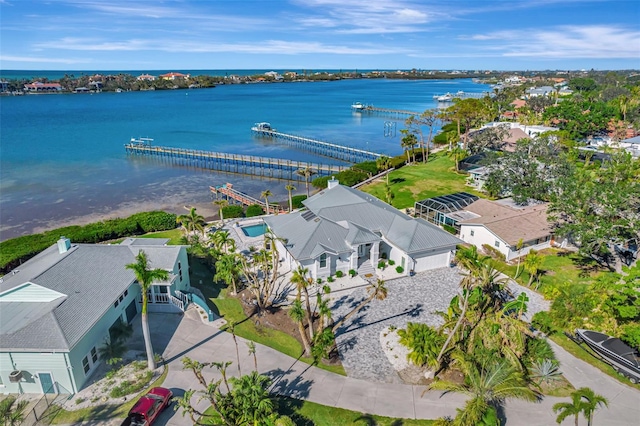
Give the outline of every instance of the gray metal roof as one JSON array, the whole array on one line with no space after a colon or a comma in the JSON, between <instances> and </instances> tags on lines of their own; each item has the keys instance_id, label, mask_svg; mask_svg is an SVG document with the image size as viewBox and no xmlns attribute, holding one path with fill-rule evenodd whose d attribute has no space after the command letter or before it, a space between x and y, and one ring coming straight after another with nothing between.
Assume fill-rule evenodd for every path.
<instances>
[{"instance_id":1,"label":"gray metal roof","mask_svg":"<svg viewBox=\"0 0 640 426\"><path fill-rule=\"evenodd\" d=\"M407 253L413 253L431 251L438 249L452 249L461 242L458 238L425 221L411 218L393 207L370 195L349 187L338 185L330 189L326 189L306 200L304 204L317 217L307 221L298 213L268 217L265 221L277 236L287 239L288 243L287 248L296 259L314 258L323 252L323 247L328 247L335 253L353 251L353 245L377 241L381 239L377 233Z\"/></svg>"},{"instance_id":2,"label":"gray metal roof","mask_svg":"<svg viewBox=\"0 0 640 426\"><path fill-rule=\"evenodd\" d=\"M136 276L124 266L135 261L135 256L141 248L148 254L151 268L172 269L181 248L174 246L163 247L135 245L76 244L70 251L60 254L56 244L22 265L19 273L9 276L0 286L0 293L28 282L57 291L65 296L46 303L26 302L2 302L0 296L0 348L16 350L70 350L94 325L112 305L116 298L134 282Z\"/></svg>"}]
</instances>

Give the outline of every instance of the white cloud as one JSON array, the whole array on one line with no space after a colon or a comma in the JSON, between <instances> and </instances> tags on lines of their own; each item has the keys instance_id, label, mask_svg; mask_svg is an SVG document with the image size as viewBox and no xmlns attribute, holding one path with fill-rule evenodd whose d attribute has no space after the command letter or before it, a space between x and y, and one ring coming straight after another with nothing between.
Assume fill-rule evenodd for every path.
<instances>
[{"instance_id":1,"label":"white cloud","mask_svg":"<svg viewBox=\"0 0 640 426\"><path fill-rule=\"evenodd\" d=\"M493 43L479 47L500 54L495 56L518 57L561 58L617 58L640 59L640 31L619 26L592 25L588 26L581 26L574 25L557 27L552 29L530 29L492 32L487 34L479 34L468 37L460 37L460 39L480 42L489 41Z\"/></svg>"},{"instance_id":2,"label":"white cloud","mask_svg":"<svg viewBox=\"0 0 640 426\"><path fill-rule=\"evenodd\" d=\"M15 62L38 63L50 63L67 64L71 64L90 63L90 60L82 59L60 58L44 58L40 57L20 56L4 55L0 55L0 62Z\"/></svg>"},{"instance_id":3,"label":"white cloud","mask_svg":"<svg viewBox=\"0 0 640 426\"><path fill-rule=\"evenodd\" d=\"M400 49L368 44L352 46L314 42L305 42L278 40L264 40L259 43L248 42L232 43L222 43L175 39L167 40L154 40L134 39L118 41L107 41L90 38L68 38L38 44L34 47L41 49L51 49L98 52L103 51L149 51L199 53L217 53L221 52L236 53L267 54L281 54L285 55L329 53L341 55L370 55L398 53Z\"/></svg>"}]
</instances>

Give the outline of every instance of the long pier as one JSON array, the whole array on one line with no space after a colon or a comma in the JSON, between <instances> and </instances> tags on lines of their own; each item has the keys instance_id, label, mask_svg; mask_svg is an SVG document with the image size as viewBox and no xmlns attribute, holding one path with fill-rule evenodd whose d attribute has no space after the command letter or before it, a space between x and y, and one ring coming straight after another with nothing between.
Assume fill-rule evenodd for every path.
<instances>
[{"instance_id":1,"label":"long pier","mask_svg":"<svg viewBox=\"0 0 640 426\"><path fill-rule=\"evenodd\" d=\"M276 131L267 123L258 123L250 129L256 135L276 139L283 141L289 145L297 147L313 153L348 162L353 163L368 161L374 161L383 155L382 154L314 139Z\"/></svg>"},{"instance_id":2,"label":"long pier","mask_svg":"<svg viewBox=\"0 0 640 426\"><path fill-rule=\"evenodd\" d=\"M299 170L309 168L321 177L335 174L346 169L348 167L337 165L331 165L275 158L196 150L158 146L152 146L149 141L144 141L132 139L131 143L125 144L127 154L153 157L165 160L174 164L232 173L239 173L286 180L305 181L305 177L295 173Z\"/></svg>"},{"instance_id":3,"label":"long pier","mask_svg":"<svg viewBox=\"0 0 640 426\"><path fill-rule=\"evenodd\" d=\"M227 183L226 185L216 186L210 186L211 192L216 195L216 199L222 194L223 199L247 206L257 204L264 208L266 213L266 203L260 200L235 189L231 183ZM286 209L276 204L269 204L269 213L284 213L288 211Z\"/></svg>"},{"instance_id":4,"label":"long pier","mask_svg":"<svg viewBox=\"0 0 640 426\"><path fill-rule=\"evenodd\" d=\"M407 116L418 116L422 113L413 111L396 109L375 107L371 105L367 105L360 108L356 108L352 107L353 110L357 112L378 113L389 115L402 116L406 115Z\"/></svg>"}]
</instances>

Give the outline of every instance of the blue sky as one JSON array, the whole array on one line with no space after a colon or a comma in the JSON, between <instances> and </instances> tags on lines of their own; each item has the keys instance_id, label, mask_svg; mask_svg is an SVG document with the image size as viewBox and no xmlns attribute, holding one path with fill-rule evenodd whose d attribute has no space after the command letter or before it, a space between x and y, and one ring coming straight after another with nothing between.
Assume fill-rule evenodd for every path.
<instances>
[{"instance_id":1,"label":"blue sky","mask_svg":"<svg viewBox=\"0 0 640 426\"><path fill-rule=\"evenodd\" d=\"M169 1L133 0L0 0L0 69L56 70L255 69L485 69L508 70L573 69L640 69L640 0L563 0L499 1L477 0L184 0Z\"/></svg>"}]
</instances>

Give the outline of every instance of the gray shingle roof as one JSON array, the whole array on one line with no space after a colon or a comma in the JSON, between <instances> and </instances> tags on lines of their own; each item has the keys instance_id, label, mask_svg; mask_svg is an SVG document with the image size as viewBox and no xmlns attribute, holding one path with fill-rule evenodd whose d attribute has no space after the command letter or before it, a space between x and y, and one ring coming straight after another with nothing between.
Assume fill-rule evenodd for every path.
<instances>
[{"instance_id":1,"label":"gray shingle roof","mask_svg":"<svg viewBox=\"0 0 640 426\"><path fill-rule=\"evenodd\" d=\"M135 279L133 272L125 268L126 264L135 262L135 256L140 249L144 249L149 256L151 268L173 269L181 247L142 246L87 244L79 244L73 246L67 253L59 254L56 244L25 263L18 274L10 275L0 285L1 292L14 288L26 282L30 282L56 291L67 296L46 303L26 302L1 302L0 348L19 350L70 350L94 325L111 306L118 296L128 288ZM23 314L11 316L11 314L25 310Z\"/></svg>"}]
</instances>

